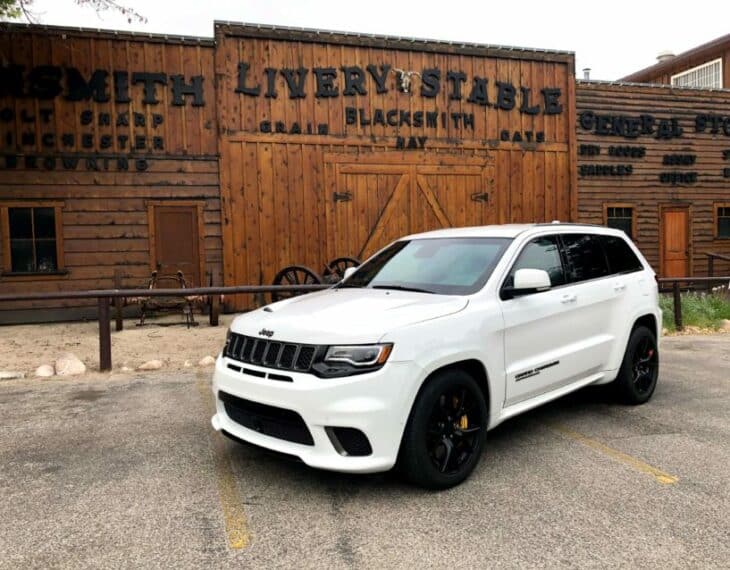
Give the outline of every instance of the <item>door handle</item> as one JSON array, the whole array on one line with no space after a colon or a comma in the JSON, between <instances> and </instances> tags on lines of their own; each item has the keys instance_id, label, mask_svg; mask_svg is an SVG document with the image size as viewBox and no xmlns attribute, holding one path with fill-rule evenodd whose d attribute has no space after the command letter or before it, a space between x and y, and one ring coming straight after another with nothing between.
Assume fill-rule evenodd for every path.
<instances>
[{"instance_id":1,"label":"door handle","mask_svg":"<svg viewBox=\"0 0 730 570\"><path fill-rule=\"evenodd\" d=\"M576 301L577 299L577 295L573 294L567 294L569 295L564 295L561 299L561 303L566 304L572 303Z\"/></svg>"},{"instance_id":2,"label":"door handle","mask_svg":"<svg viewBox=\"0 0 730 570\"><path fill-rule=\"evenodd\" d=\"M614 287L614 291L617 292L623 292L625 289L626 291L626 284L615 284Z\"/></svg>"}]
</instances>

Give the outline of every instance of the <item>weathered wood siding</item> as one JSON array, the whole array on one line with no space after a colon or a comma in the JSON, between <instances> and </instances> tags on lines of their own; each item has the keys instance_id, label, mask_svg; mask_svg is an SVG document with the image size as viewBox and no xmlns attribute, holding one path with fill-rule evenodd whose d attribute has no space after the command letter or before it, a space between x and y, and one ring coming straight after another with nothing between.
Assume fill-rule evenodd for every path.
<instances>
[{"instance_id":1,"label":"weathered wood siding","mask_svg":"<svg viewBox=\"0 0 730 570\"><path fill-rule=\"evenodd\" d=\"M226 25L216 27L216 69L221 158L221 193L223 213L224 273L225 283L270 283L277 270L289 264L303 264L321 272L327 260L340 256L366 256L401 235L440 227L575 218L577 201L574 189L574 67L572 54L466 46ZM498 108L497 82L514 85L518 100L514 109ZM422 90L428 70L441 70L440 91L433 97L424 96ZM559 89L560 112L545 113L542 89ZM488 101L470 102L474 77L486 78ZM520 112L520 86L530 89L529 105L541 105L535 114ZM399 90L398 69L413 72L409 93ZM447 78L447 72L464 73L460 98ZM332 70L331 83L319 89L315 68ZM346 73L362 74L361 90L347 85ZM451 113L473 117L473 126L452 120ZM393 124L375 119L379 110L392 113ZM285 73L303 89L299 96L288 87ZM438 118L431 127L426 126L426 113L438 111ZM418 146L417 150L399 149L399 144ZM416 127L416 114L420 113L424 124ZM380 85L367 66L382 78ZM404 111L412 124L400 120ZM545 140L536 142L537 132Z\"/></svg>"},{"instance_id":2,"label":"weathered wood siding","mask_svg":"<svg viewBox=\"0 0 730 570\"><path fill-rule=\"evenodd\" d=\"M0 89L0 163L0 206L20 202L61 201L64 253L66 274L57 276L0 276L0 292L78 290L113 287L113 271L120 268L126 276L125 286L142 286L150 276L151 266L147 201L192 200L204 202L205 270L220 284L222 277L220 207L212 41L76 31L70 29L9 26L0 34L0 66L23 65L23 95L16 93L7 81ZM86 92L81 100L69 100L69 68L74 68L87 83L96 69L107 72L107 100ZM61 69L61 93L52 98L32 97L29 70L48 65ZM76 301L36 303L8 303L0 307L0 322L29 316L18 310L38 306L47 307L49 316L79 316L83 311L65 313L56 309L88 307L89 303ZM182 97L182 104L173 104L172 76L183 75L183 85L190 86L193 77L202 76L202 102L189 94ZM132 83L134 73L162 73L165 79L154 84L156 103L145 102L144 83ZM116 72L127 72L129 102L118 102Z\"/></svg>"},{"instance_id":3,"label":"weathered wood siding","mask_svg":"<svg viewBox=\"0 0 730 570\"><path fill-rule=\"evenodd\" d=\"M701 276L707 273L707 257L701 252L710 251L730 255L730 239L716 239L714 209L717 204L730 202L730 133L723 124L730 125L730 91L708 91L646 86L632 86L594 82L578 82L576 95L577 115L576 127L578 150L578 220L582 222L604 224L604 205L617 203L631 205L636 213L634 240L658 273L661 268L660 240L661 209L675 206L688 206L690 214L690 270L692 275ZM608 119L601 130L598 116L634 119L642 115L651 115L655 120L653 133L628 136L612 134L614 119ZM645 149L642 157L621 157L609 155L609 147L627 147ZM662 174L696 172L696 181L691 183L661 181ZM695 163L683 166L665 164L665 157L673 155L694 156ZM659 133L661 121L673 120L682 131L681 136L668 131L666 138ZM614 175L588 175L581 169L596 166L614 167ZM698 116L713 115L721 118L715 133L709 118L697 127ZM599 155L586 154L584 145L600 148ZM730 268L727 263L718 262L717 267L727 274ZM592 113L597 119L583 122L586 113ZM631 174L625 174L627 165L631 167Z\"/></svg>"}]
</instances>

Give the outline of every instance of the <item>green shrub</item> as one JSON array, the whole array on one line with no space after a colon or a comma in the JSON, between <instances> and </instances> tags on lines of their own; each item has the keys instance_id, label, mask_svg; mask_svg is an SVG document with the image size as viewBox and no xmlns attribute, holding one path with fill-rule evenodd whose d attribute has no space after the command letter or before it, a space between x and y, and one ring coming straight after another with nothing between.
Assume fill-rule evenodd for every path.
<instances>
[{"instance_id":1,"label":"green shrub","mask_svg":"<svg viewBox=\"0 0 730 570\"><path fill-rule=\"evenodd\" d=\"M681 294L682 318L684 326L693 326L715 330L721 327L723 319L730 319L730 298L726 295L717 293L689 292ZM675 331L673 300L672 294L661 294L659 303L662 310L664 327L669 331Z\"/></svg>"}]
</instances>

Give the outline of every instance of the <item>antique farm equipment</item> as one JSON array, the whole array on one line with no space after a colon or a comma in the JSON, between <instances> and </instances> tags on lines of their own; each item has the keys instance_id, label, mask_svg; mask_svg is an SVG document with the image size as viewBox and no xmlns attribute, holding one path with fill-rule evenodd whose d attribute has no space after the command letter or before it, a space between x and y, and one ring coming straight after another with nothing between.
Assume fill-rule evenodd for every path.
<instances>
[{"instance_id":1,"label":"antique farm equipment","mask_svg":"<svg viewBox=\"0 0 730 570\"><path fill-rule=\"evenodd\" d=\"M343 256L336 258L327 263L321 275L308 267L301 265L294 265L286 266L275 275L272 285L309 285L327 283L336 283L343 278L345 270L350 267L356 267L360 265L360 261L356 258ZM272 303L285 299L302 294L298 292L271 292Z\"/></svg>"}]
</instances>

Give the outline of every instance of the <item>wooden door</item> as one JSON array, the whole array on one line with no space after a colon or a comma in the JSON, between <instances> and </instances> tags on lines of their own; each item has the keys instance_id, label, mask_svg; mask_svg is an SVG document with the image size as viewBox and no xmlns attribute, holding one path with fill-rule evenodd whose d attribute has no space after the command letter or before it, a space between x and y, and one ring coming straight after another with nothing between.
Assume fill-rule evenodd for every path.
<instances>
[{"instance_id":1,"label":"wooden door","mask_svg":"<svg viewBox=\"0 0 730 570\"><path fill-rule=\"evenodd\" d=\"M456 226L481 225L495 222L494 210L489 199L488 183L484 166L434 166L413 164L393 165L340 164L337 169L337 188L328 211L331 219L329 240L329 253L331 257L346 255L364 259L394 240L405 235Z\"/></svg>"},{"instance_id":2,"label":"wooden door","mask_svg":"<svg viewBox=\"0 0 730 570\"><path fill-rule=\"evenodd\" d=\"M186 203L172 203L158 202L150 205L150 229L151 263L152 269L157 271L160 276L174 275L181 270L188 286L202 286L201 278L203 274L202 261L202 237L199 224L201 220L201 205Z\"/></svg>"},{"instance_id":3,"label":"wooden door","mask_svg":"<svg viewBox=\"0 0 730 570\"><path fill-rule=\"evenodd\" d=\"M661 273L663 277L685 277L690 275L689 228L689 207L672 207L662 209L661 240L660 244L661 250Z\"/></svg>"}]
</instances>

